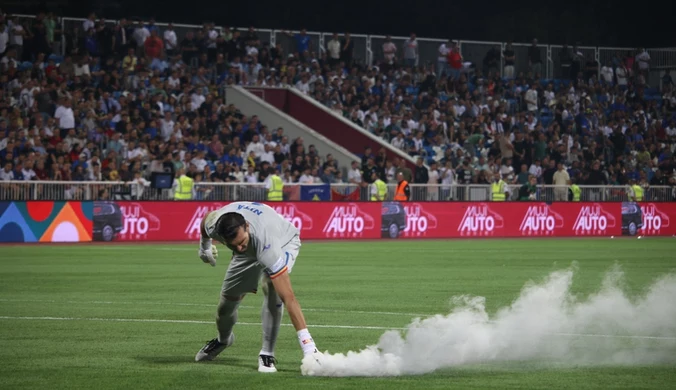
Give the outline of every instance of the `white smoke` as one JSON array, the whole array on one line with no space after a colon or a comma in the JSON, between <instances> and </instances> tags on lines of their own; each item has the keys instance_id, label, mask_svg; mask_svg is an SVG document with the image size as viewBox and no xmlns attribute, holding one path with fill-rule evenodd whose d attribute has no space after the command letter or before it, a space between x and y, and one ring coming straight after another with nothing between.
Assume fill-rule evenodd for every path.
<instances>
[{"instance_id":1,"label":"white smoke","mask_svg":"<svg viewBox=\"0 0 676 390\"><path fill-rule=\"evenodd\" d=\"M324 354L319 365L311 358L304 359L301 368L302 375L329 376L391 376L429 373L438 369L481 362L527 360L551 361L559 365L596 365L611 364L632 365L676 362L676 275L670 274L659 278L640 296L632 299L622 291L623 275L618 266L608 272L599 291L583 299L577 297L570 291L574 272L573 268L549 274L543 284L528 283L510 306L501 308L492 317L485 311L485 298L465 296L452 298L453 308L450 314L414 320L404 332L389 331L382 335L377 345L369 346L358 352Z\"/></svg>"}]
</instances>

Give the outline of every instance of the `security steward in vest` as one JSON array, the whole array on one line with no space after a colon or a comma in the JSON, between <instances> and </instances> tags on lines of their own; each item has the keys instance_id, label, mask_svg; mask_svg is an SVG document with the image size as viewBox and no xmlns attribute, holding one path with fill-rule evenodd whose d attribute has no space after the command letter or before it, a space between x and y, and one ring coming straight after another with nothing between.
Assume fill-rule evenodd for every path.
<instances>
[{"instance_id":1,"label":"security steward in vest","mask_svg":"<svg viewBox=\"0 0 676 390\"><path fill-rule=\"evenodd\" d=\"M193 198L193 194L194 180L185 174L185 168L182 168L177 171L177 177L174 183L174 200L190 200Z\"/></svg>"},{"instance_id":2,"label":"security steward in vest","mask_svg":"<svg viewBox=\"0 0 676 390\"><path fill-rule=\"evenodd\" d=\"M265 187L267 191L267 201L283 201L283 193L284 185L283 181L279 175L279 170L271 167L268 171L269 173L268 177L265 181Z\"/></svg>"},{"instance_id":3,"label":"security steward in vest","mask_svg":"<svg viewBox=\"0 0 676 390\"><path fill-rule=\"evenodd\" d=\"M494 176L493 182L491 185L492 201L506 201L509 196L509 189L506 183L502 179L500 173L496 173Z\"/></svg>"},{"instance_id":4,"label":"security steward in vest","mask_svg":"<svg viewBox=\"0 0 676 390\"><path fill-rule=\"evenodd\" d=\"M568 184L569 184L569 200L571 200L575 202L579 202L581 199L581 188L577 185L576 181L575 181L570 180Z\"/></svg>"},{"instance_id":5,"label":"security steward in vest","mask_svg":"<svg viewBox=\"0 0 676 390\"><path fill-rule=\"evenodd\" d=\"M376 171L372 171L371 176L372 182L370 185L370 201L384 201L386 198L388 189L386 183L383 181L381 179Z\"/></svg>"},{"instance_id":6,"label":"security steward in vest","mask_svg":"<svg viewBox=\"0 0 676 390\"><path fill-rule=\"evenodd\" d=\"M630 200L630 201L639 202L643 201L644 195L644 188L637 184L637 183L635 179L630 179L629 182L629 187L628 196Z\"/></svg>"},{"instance_id":7,"label":"security steward in vest","mask_svg":"<svg viewBox=\"0 0 676 390\"><path fill-rule=\"evenodd\" d=\"M398 182L395 193L394 201L404 202L410 200L410 190L409 183L405 180L403 172L397 172L397 182Z\"/></svg>"}]
</instances>

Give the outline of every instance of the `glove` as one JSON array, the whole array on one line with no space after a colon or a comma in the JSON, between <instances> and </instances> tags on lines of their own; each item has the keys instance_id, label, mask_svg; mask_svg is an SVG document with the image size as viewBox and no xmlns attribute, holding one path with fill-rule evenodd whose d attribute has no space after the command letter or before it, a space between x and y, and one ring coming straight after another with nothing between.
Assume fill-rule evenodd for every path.
<instances>
[{"instance_id":1,"label":"glove","mask_svg":"<svg viewBox=\"0 0 676 390\"><path fill-rule=\"evenodd\" d=\"M211 264L213 268L214 267L216 266L216 260L218 256L218 251L216 247L217 246L212 245L210 249L205 250L205 249L200 248L198 254L201 260L205 263Z\"/></svg>"},{"instance_id":2,"label":"glove","mask_svg":"<svg viewBox=\"0 0 676 390\"><path fill-rule=\"evenodd\" d=\"M322 362L324 358L324 354L315 350L315 352L310 353L306 354L302 360L301 365L301 371L302 375L307 376L313 376L318 375L322 373Z\"/></svg>"}]
</instances>

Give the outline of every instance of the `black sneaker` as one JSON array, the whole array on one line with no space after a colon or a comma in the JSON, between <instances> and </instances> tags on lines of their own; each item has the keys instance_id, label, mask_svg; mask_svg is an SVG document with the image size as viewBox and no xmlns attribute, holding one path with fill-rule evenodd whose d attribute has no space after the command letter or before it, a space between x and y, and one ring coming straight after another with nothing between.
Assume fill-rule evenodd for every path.
<instances>
[{"instance_id":1,"label":"black sneaker","mask_svg":"<svg viewBox=\"0 0 676 390\"><path fill-rule=\"evenodd\" d=\"M226 348L230 346L234 343L234 333L231 333L227 343L220 343L217 337L207 342L205 346L199 351L195 357L195 361L199 362L202 361L211 361L217 356Z\"/></svg>"},{"instance_id":2,"label":"black sneaker","mask_svg":"<svg viewBox=\"0 0 676 390\"><path fill-rule=\"evenodd\" d=\"M277 372L277 370L275 366L276 362L276 360L273 356L265 355L259 355L259 364L258 371L262 373L272 373Z\"/></svg>"}]
</instances>

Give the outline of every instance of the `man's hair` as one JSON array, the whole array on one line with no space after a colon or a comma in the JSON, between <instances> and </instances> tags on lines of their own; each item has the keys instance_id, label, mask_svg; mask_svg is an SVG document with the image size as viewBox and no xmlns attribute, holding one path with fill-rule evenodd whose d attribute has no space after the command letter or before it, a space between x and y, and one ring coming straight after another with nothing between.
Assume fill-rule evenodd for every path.
<instances>
[{"instance_id":1,"label":"man's hair","mask_svg":"<svg viewBox=\"0 0 676 390\"><path fill-rule=\"evenodd\" d=\"M246 223L245 219L240 213L231 212L223 215L218 219L216 227L217 232L222 238L226 240L230 240L234 239L237 235L240 227L245 227Z\"/></svg>"}]
</instances>

